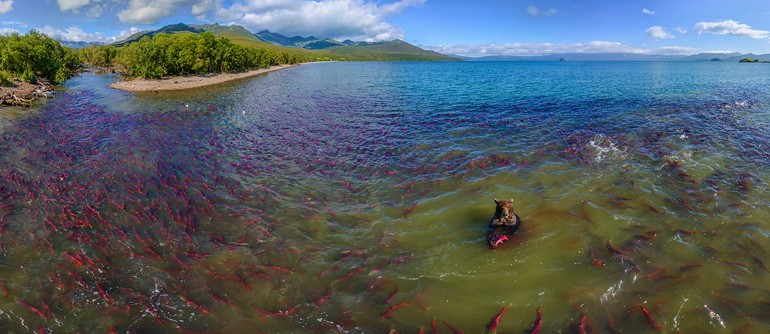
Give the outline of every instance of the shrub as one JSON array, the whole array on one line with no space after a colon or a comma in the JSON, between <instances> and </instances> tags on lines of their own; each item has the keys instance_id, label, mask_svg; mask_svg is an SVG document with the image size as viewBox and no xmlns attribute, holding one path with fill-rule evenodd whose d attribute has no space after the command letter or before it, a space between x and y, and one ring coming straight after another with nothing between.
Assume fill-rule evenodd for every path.
<instances>
[{"instance_id":1,"label":"shrub","mask_svg":"<svg viewBox=\"0 0 770 334\"><path fill-rule=\"evenodd\" d=\"M137 41L125 46L110 50L115 52L113 63L125 69L126 74L133 76L145 78L158 78L168 75L182 75L194 73L198 74L228 72L239 72L261 67L266 67L279 64L292 64L306 60L295 55L281 53L235 44L225 37L217 37L208 31L197 35L191 34L176 35L164 34L157 34L151 38L146 36ZM86 60L89 53L96 50L81 50L81 57Z\"/></svg>"},{"instance_id":2,"label":"shrub","mask_svg":"<svg viewBox=\"0 0 770 334\"><path fill-rule=\"evenodd\" d=\"M35 75L31 70L24 70L21 75L21 79L26 82L34 84L38 83Z\"/></svg>"},{"instance_id":3,"label":"shrub","mask_svg":"<svg viewBox=\"0 0 770 334\"><path fill-rule=\"evenodd\" d=\"M39 32L32 30L26 35L12 34L5 36L0 35L0 69L13 73L20 73L23 80L32 83L36 82L36 75L45 78L50 81L55 82L66 77L59 75L61 67L72 69L77 66L77 60L73 52L68 48L63 47L59 42Z\"/></svg>"},{"instance_id":4,"label":"shrub","mask_svg":"<svg viewBox=\"0 0 770 334\"><path fill-rule=\"evenodd\" d=\"M58 83L62 83L66 81L70 76L70 70L64 67L60 67L55 76L55 82Z\"/></svg>"},{"instance_id":5,"label":"shrub","mask_svg":"<svg viewBox=\"0 0 770 334\"><path fill-rule=\"evenodd\" d=\"M8 71L2 70L0 70L0 86L10 86L11 84L11 80L12 76L11 75Z\"/></svg>"}]
</instances>

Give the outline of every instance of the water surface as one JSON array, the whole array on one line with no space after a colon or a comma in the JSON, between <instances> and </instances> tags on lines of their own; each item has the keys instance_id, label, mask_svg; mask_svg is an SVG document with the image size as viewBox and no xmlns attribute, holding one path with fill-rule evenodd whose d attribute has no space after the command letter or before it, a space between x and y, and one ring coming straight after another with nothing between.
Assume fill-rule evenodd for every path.
<instances>
[{"instance_id":1,"label":"water surface","mask_svg":"<svg viewBox=\"0 0 770 334\"><path fill-rule=\"evenodd\" d=\"M500 332L523 332L532 327L536 309L542 305L543 332L572 332L589 325L594 332L759 332L770 330L769 249L767 144L770 139L770 67L759 63L511 63L329 63L304 65L221 86L184 92L131 94L105 88L116 77L85 74L70 80L54 99L35 108L0 110L0 328L7 333L46 329L52 332L373 332L430 330L432 322L447 333L445 322L468 333L480 332L501 307L511 305L499 324ZM484 243L485 228L494 211L493 198L512 198L524 224L518 234L502 248L491 252Z\"/></svg>"}]
</instances>

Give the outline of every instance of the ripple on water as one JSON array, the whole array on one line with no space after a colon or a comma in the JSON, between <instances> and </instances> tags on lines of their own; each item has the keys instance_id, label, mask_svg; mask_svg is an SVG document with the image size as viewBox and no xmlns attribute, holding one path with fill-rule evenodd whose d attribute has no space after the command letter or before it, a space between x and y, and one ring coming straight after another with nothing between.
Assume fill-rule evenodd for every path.
<instances>
[{"instance_id":1,"label":"ripple on water","mask_svg":"<svg viewBox=\"0 0 770 334\"><path fill-rule=\"evenodd\" d=\"M72 80L57 99L27 113L0 115L0 175L6 182L0 186L1 286L9 291L0 312L0 328L27 331L41 326L53 331L188 331L351 332L415 331L445 321L465 331L480 330L502 306L511 305L500 324L501 330L528 330L541 304L546 332L576 327L583 313L597 329L609 326L625 331L649 331L653 323L676 332L767 329L766 289L768 237L767 153L768 129L766 80L770 76L723 64L577 63L573 64L485 63L335 63L305 65L236 83L192 92L133 95L98 87L112 78L85 74ZM485 228L494 211L493 198L512 198L523 223L519 233L500 249L491 252L484 243Z\"/></svg>"}]
</instances>

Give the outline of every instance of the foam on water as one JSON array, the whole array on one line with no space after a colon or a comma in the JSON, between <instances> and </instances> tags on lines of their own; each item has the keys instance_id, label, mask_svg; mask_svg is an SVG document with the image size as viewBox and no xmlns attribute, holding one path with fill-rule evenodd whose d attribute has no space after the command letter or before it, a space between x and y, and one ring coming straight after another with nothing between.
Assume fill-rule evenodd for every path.
<instances>
[{"instance_id":1,"label":"foam on water","mask_svg":"<svg viewBox=\"0 0 770 334\"><path fill-rule=\"evenodd\" d=\"M605 162L608 160L623 160L628 154L627 147L620 148L612 139L602 134L598 134L590 139L587 149L592 152L594 162L598 163Z\"/></svg>"}]
</instances>

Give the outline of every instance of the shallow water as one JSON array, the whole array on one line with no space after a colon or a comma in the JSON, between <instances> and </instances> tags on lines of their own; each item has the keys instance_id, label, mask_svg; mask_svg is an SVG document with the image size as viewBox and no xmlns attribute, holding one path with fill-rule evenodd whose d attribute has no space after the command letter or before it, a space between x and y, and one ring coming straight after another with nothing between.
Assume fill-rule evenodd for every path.
<instances>
[{"instance_id":1,"label":"shallow water","mask_svg":"<svg viewBox=\"0 0 770 334\"><path fill-rule=\"evenodd\" d=\"M218 87L182 92L133 95L105 88L116 77L87 74L71 79L56 98L32 109L0 110L0 311L0 329L6 333L45 329L55 332L297 332L415 332L435 326L448 333L447 323L468 333L481 332L502 306L511 305L500 320L499 332L524 332L532 327L536 309L542 305L544 332L579 332L582 325L596 332L727 332L758 333L770 331L768 194L767 190L770 129L770 68L761 64L695 63L339 63L309 64ZM494 211L493 198L512 198L523 223L517 235L498 250L490 251L484 241L485 228Z\"/></svg>"}]
</instances>

